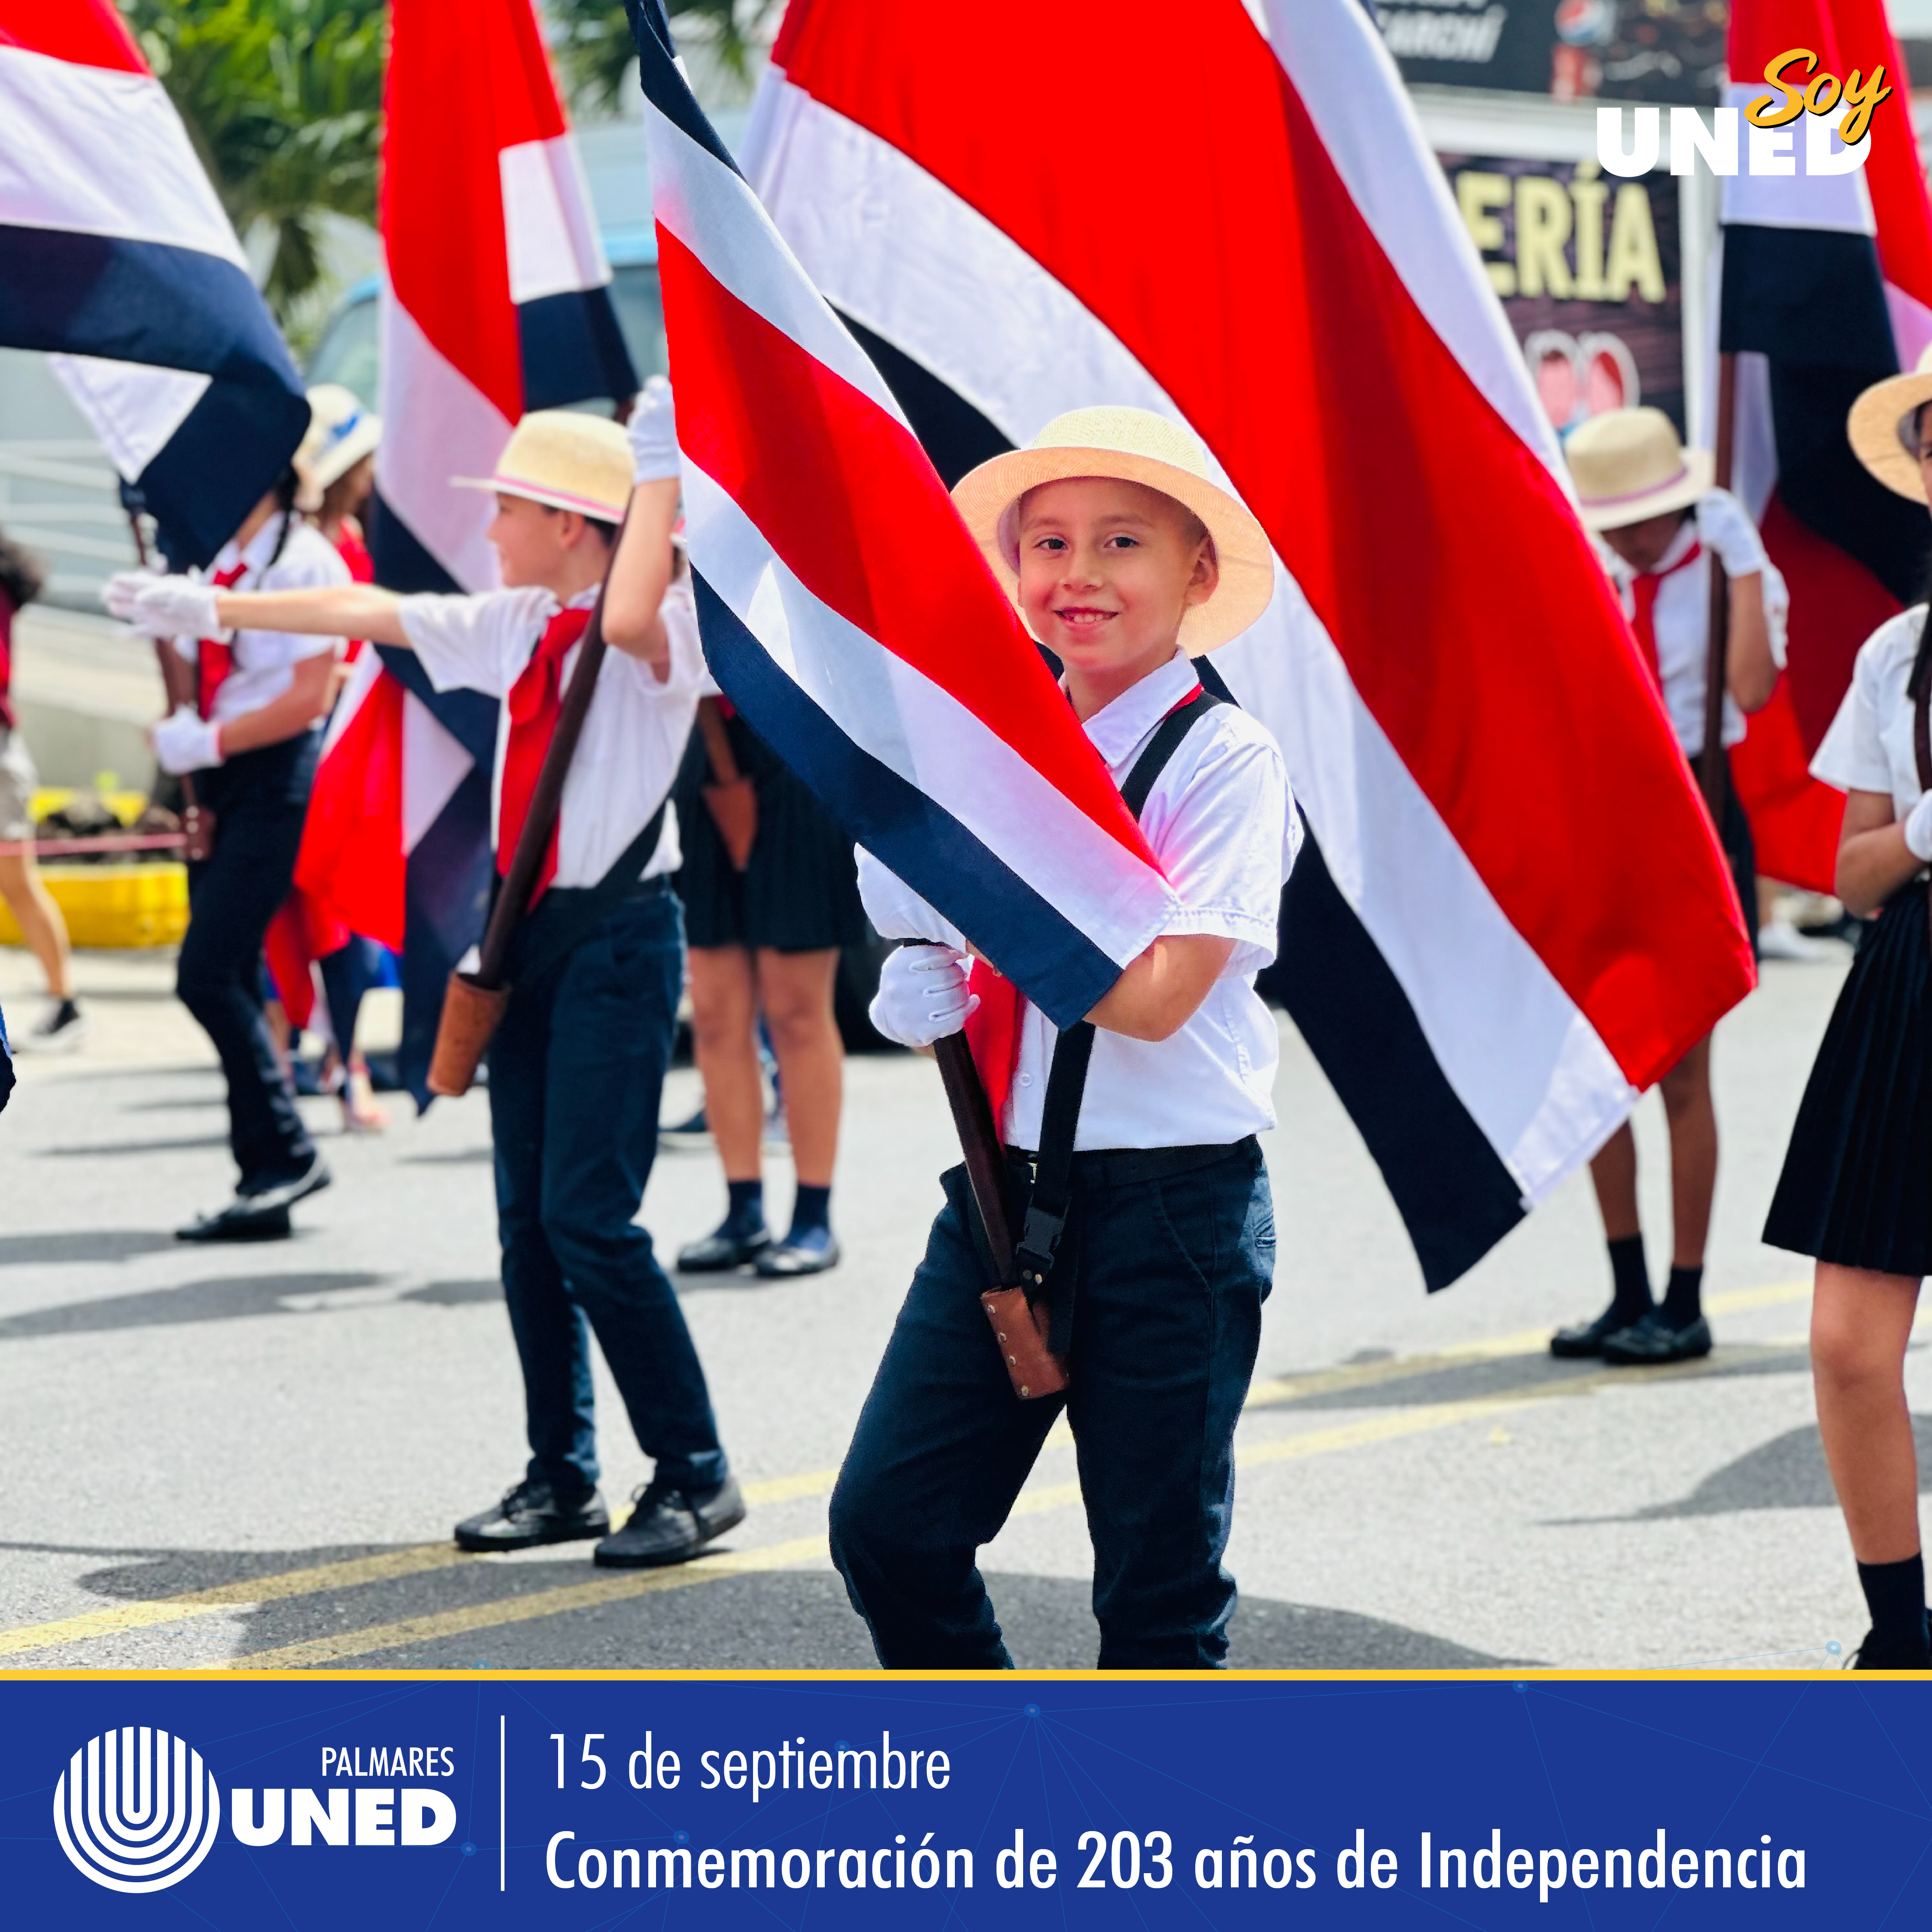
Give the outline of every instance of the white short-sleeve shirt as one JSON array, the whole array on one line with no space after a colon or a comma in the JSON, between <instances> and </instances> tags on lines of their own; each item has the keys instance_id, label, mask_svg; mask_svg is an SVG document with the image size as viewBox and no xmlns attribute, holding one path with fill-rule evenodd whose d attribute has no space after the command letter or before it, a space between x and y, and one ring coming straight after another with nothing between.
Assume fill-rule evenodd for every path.
<instances>
[{"instance_id":1,"label":"white short-sleeve shirt","mask_svg":"<svg viewBox=\"0 0 1932 1932\"><path fill-rule=\"evenodd\" d=\"M1174 1036L1148 1042L1097 1030L1075 1144L1081 1150L1229 1144L1272 1127L1279 1036L1274 1020L1254 989L1255 974L1275 957L1280 897L1300 843L1300 830L1280 748L1264 725L1234 705L1216 706L1196 720L1154 783L1140 819L1146 840L1183 903L1166 932L1232 938L1235 949L1202 1004ZM1085 729L1118 784L1124 782L1157 726L1197 683L1197 672L1184 652L1088 719ZM1023 1006L1018 1064L1000 1132L1007 1145L1037 1149L1046 1082L1058 1030L1030 1003ZM885 937L935 938L964 947L967 938L862 848L859 856L861 892L874 923Z\"/></svg>"},{"instance_id":2,"label":"white short-sleeve shirt","mask_svg":"<svg viewBox=\"0 0 1932 1932\"><path fill-rule=\"evenodd\" d=\"M665 800L692 728L704 668L688 578L668 589L662 610L671 645L668 673L662 681L652 668L614 649L607 652L560 802L556 884L562 887L592 887L602 880ZM415 595L401 600L400 622L433 684L440 690L466 687L502 700L493 783L493 840L500 820L503 760L508 737L507 698L560 605L553 592L536 586L464 596ZM667 806L663 831L640 875L646 878L676 871L682 860L674 808ZM567 691L581 652L574 645L562 658L562 681ZM572 608L590 608L597 598L594 589L572 600Z\"/></svg>"},{"instance_id":3,"label":"white short-sleeve shirt","mask_svg":"<svg viewBox=\"0 0 1932 1932\"><path fill-rule=\"evenodd\" d=\"M351 580L346 567L333 545L311 526L298 519L292 524L278 556L271 562L280 536L282 518L272 516L244 548L226 544L206 572L195 573L205 583L241 564L243 573L232 587L245 592L307 590L347 584ZM242 628L231 638L232 668L216 692L212 718L218 723L230 722L259 710L290 690L296 663L314 656L339 653L346 646L344 638ZM192 662L199 656L197 640L178 637L173 641L178 653Z\"/></svg>"},{"instance_id":4,"label":"white short-sleeve shirt","mask_svg":"<svg viewBox=\"0 0 1932 1932\"><path fill-rule=\"evenodd\" d=\"M1897 818L1902 819L1915 807L1924 790L1918 775L1913 742L1913 704L1906 691L1928 608L1922 603L1887 621L1861 647L1846 694L1810 765L1812 776L1838 790L1866 791L1891 796Z\"/></svg>"},{"instance_id":5,"label":"white short-sleeve shirt","mask_svg":"<svg viewBox=\"0 0 1932 1932\"><path fill-rule=\"evenodd\" d=\"M1695 519L1687 519L1657 566L1660 583L1652 613L1663 698L1680 747L1689 758L1701 753L1705 736L1712 553L1708 547L1690 563L1676 569L1699 538ZM1786 582L1775 566L1767 562L1762 572L1762 590L1772 654L1780 668L1785 662L1790 598ZM1625 615L1634 618L1634 572L1606 547L1600 550L1620 594ZM1728 694L1724 702L1722 742L1727 748L1742 742L1748 729L1744 714Z\"/></svg>"}]
</instances>

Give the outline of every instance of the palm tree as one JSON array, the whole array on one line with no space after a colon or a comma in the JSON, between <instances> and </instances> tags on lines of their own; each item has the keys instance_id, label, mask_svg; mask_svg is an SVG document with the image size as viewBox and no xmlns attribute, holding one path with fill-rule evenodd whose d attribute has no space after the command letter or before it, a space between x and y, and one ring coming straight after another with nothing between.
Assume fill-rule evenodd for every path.
<instances>
[{"instance_id":1,"label":"palm tree","mask_svg":"<svg viewBox=\"0 0 1932 1932\"><path fill-rule=\"evenodd\" d=\"M284 327L314 320L303 306L322 280L321 217L330 212L372 224L375 220L387 0L118 0L152 67L175 104L239 234L254 243L265 230L272 246L264 291ZM633 49L622 0L538 0L550 22L562 80L577 107L607 110L617 104ZM701 25L716 58L730 70L744 70L752 32L770 8L764 0L670 0L669 14Z\"/></svg>"}]
</instances>

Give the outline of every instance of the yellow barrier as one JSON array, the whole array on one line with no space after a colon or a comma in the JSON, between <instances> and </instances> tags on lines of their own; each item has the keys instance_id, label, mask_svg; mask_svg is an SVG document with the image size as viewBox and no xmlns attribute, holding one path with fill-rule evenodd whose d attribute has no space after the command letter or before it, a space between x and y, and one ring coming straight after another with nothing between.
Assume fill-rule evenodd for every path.
<instances>
[{"instance_id":1,"label":"yellow barrier","mask_svg":"<svg viewBox=\"0 0 1932 1932\"><path fill-rule=\"evenodd\" d=\"M76 946L124 949L178 944L187 929L188 904L186 868L177 861L136 862L108 861L93 863L46 863L40 872L64 917L71 941ZM20 945L23 938L9 910L0 902L0 944Z\"/></svg>"}]
</instances>

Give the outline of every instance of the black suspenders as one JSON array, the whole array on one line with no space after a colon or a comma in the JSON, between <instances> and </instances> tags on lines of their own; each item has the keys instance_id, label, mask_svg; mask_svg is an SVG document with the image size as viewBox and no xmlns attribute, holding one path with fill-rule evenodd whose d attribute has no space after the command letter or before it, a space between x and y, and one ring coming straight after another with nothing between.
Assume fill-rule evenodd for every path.
<instances>
[{"instance_id":1,"label":"black suspenders","mask_svg":"<svg viewBox=\"0 0 1932 1932\"><path fill-rule=\"evenodd\" d=\"M1014 1255L1018 1282L1033 1304L1047 1292L1056 1256L1071 1204L1074 1144L1096 1029L1083 1020L1059 1034L1052 1058L1045 1099L1033 1189ZM1122 797L1137 821L1161 772L1201 715L1226 700L1207 687L1204 687L1163 718L1121 786Z\"/></svg>"}]
</instances>

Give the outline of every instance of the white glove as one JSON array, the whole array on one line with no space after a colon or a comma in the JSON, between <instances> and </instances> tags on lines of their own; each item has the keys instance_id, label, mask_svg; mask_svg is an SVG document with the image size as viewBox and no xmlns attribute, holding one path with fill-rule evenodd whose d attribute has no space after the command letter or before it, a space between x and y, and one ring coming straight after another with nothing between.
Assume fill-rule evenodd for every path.
<instances>
[{"instance_id":1,"label":"white glove","mask_svg":"<svg viewBox=\"0 0 1932 1932\"><path fill-rule=\"evenodd\" d=\"M103 603L112 616L124 621L130 621L139 592L159 580L158 573L145 566L113 573L103 586L100 594Z\"/></svg>"},{"instance_id":2,"label":"white glove","mask_svg":"<svg viewBox=\"0 0 1932 1932\"><path fill-rule=\"evenodd\" d=\"M882 968L878 990L868 1010L872 1024L881 1034L901 1045L914 1048L928 1047L940 1038L959 1030L980 1000L967 991L967 974L959 955L944 946L914 944L900 946L888 956Z\"/></svg>"},{"instance_id":3,"label":"white glove","mask_svg":"<svg viewBox=\"0 0 1932 1932\"><path fill-rule=\"evenodd\" d=\"M184 705L151 729L149 736L159 764L166 773L178 776L219 766L224 760L218 724L200 717L194 710Z\"/></svg>"},{"instance_id":4,"label":"white glove","mask_svg":"<svg viewBox=\"0 0 1932 1932\"><path fill-rule=\"evenodd\" d=\"M225 641L232 633L220 624L218 613L218 591L214 586L182 575L154 578L136 590L126 602L125 620L145 635L158 638L187 638Z\"/></svg>"},{"instance_id":5,"label":"white glove","mask_svg":"<svg viewBox=\"0 0 1932 1932\"><path fill-rule=\"evenodd\" d=\"M1926 790L1904 821L1904 840L1910 852L1920 860L1932 864L1932 790Z\"/></svg>"},{"instance_id":6,"label":"white glove","mask_svg":"<svg viewBox=\"0 0 1932 1932\"><path fill-rule=\"evenodd\" d=\"M1700 540L1718 557L1727 577L1736 578L1762 572L1769 560L1760 534L1742 503L1728 490L1714 488L1697 500L1695 513Z\"/></svg>"},{"instance_id":7,"label":"white glove","mask_svg":"<svg viewBox=\"0 0 1932 1932\"><path fill-rule=\"evenodd\" d=\"M680 477L680 466L672 390L664 376L651 376L638 398L626 429L634 461L634 483L639 484Z\"/></svg>"}]
</instances>

